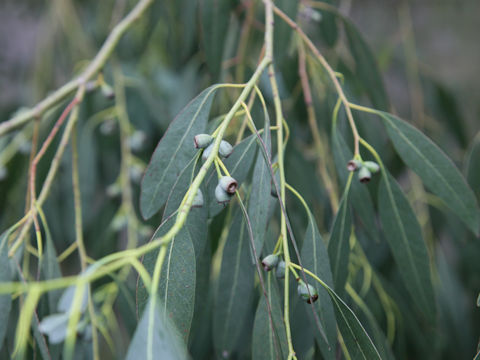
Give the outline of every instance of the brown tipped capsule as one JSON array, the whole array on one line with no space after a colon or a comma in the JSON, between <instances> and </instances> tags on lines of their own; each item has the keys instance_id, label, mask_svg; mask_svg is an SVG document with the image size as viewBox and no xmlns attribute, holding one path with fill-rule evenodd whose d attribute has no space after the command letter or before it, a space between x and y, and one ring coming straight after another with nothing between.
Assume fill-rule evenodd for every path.
<instances>
[{"instance_id":1,"label":"brown tipped capsule","mask_svg":"<svg viewBox=\"0 0 480 360\"><path fill-rule=\"evenodd\" d=\"M212 142L214 138L211 135L207 134L198 134L194 136L194 144L195 148L200 149L207 148Z\"/></svg>"},{"instance_id":2,"label":"brown tipped capsule","mask_svg":"<svg viewBox=\"0 0 480 360\"><path fill-rule=\"evenodd\" d=\"M299 285L298 283L297 291L300 297L309 304L316 301L318 298L318 294L316 288L308 284L306 284L301 280L299 280Z\"/></svg>"},{"instance_id":3,"label":"brown tipped capsule","mask_svg":"<svg viewBox=\"0 0 480 360\"><path fill-rule=\"evenodd\" d=\"M198 208L203 206L204 202L202 191L199 188L194 198L192 203L192 207Z\"/></svg>"},{"instance_id":4,"label":"brown tipped capsule","mask_svg":"<svg viewBox=\"0 0 480 360\"><path fill-rule=\"evenodd\" d=\"M376 173L378 172L380 168L378 164L376 162L370 161L365 161L363 164L363 166L367 168L371 173Z\"/></svg>"},{"instance_id":5,"label":"brown tipped capsule","mask_svg":"<svg viewBox=\"0 0 480 360\"><path fill-rule=\"evenodd\" d=\"M356 159L352 159L347 163L347 167L348 171L355 171L362 167L362 163L361 161Z\"/></svg>"},{"instance_id":6,"label":"brown tipped capsule","mask_svg":"<svg viewBox=\"0 0 480 360\"><path fill-rule=\"evenodd\" d=\"M219 181L219 186L227 193L231 195L233 195L237 189L238 185L237 181L233 178L229 176L223 176Z\"/></svg>"},{"instance_id":7,"label":"brown tipped capsule","mask_svg":"<svg viewBox=\"0 0 480 360\"><path fill-rule=\"evenodd\" d=\"M225 204L229 202L231 198L231 195L229 194L218 184L215 189L215 195L217 202L221 204Z\"/></svg>"},{"instance_id":8,"label":"brown tipped capsule","mask_svg":"<svg viewBox=\"0 0 480 360\"><path fill-rule=\"evenodd\" d=\"M367 183L369 182L371 178L371 174L370 170L366 167L362 167L359 171L358 175L359 181L363 183Z\"/></svg>"},{"instance_id":9,"label":"brown tipped capsule","mask_svg":"<svg viewBox=\"0 0 480 360\"><path fill-rule=\"evenodd\" d=\"M224 140L222 140L219 147L219 151L218 152L221 157L225 157L226 158L231 155L232 151L233 153L233 148L231 144Z\"/></svg>"},{"instance_id":10,"label":"brown tipped capsule","mask_svg":"<svg viewBox=\"0 0 480 360\"><path fill-rule=\"evenodd\" d=\"M278 255L272 254L271 254L267 256L262 260L262 265L265 271L269 271L276 267L278 263L279 259Z\"/></svg>"}]
</instances>

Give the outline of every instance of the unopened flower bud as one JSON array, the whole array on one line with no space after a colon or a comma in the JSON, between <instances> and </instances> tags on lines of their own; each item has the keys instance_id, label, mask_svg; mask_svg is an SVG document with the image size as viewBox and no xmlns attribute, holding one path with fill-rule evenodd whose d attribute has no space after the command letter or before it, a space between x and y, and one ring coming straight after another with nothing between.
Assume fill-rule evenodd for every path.
<instances>
[{"instance_id":1,"label":"unopened flower bud","mask_svg":"<svg viewBox=\"0 0 480 360\"><path fill-rule=\"evenodd\" d=\"M194 144L195 148L199 149L203 149L208 147L212 142L214 138L211 135L207 134L198 134L194 136Z\"/></svg>"},{"instance_id":2,"label":"unopened flower bud","mask_svg":"<svg viewBox=\"0 0 480 360\"><path fill-rule=\"evenodd\" d=\"M363 166L362 167L359 171L358 175L359 181L363 183L367 183L370 181L371 177L371 173L369 169L367 167Z\"/></svg>"},{"instance_id":3,"label":"unopened flower bud","mask_svg":"<svg viewBox=\"0 0 480 360\"><path fill-rule=\"evenodd\" d=\"M282 259L277 265L275 274L277 278L282 279L285 277L285 273L286 265L284 261Z\"/></svg>"},{"instance_id":4,"label":"unopened flower bud","mask_svg":"<svg viewBox=\"0 0 480 360\"><path fill-rule=\"evenodd\" d=\"M380 168L378 164L376 162L370 161L366 161L362 164L372 173L376 173L378 172Z\"/></svg>"},{"instance_id":5,"label":"unopened flower bud","mask_svg":"<svg viewBox=\"0 0 480 360\"><path fill-rule=\"evenodd\" d=\"M232 145L226 141L224 140L222 140L220 144L219 150L218 152L221 157L223 157L227 158L232 153L233 149Z\"/></svg>"},{"instance_id":6,"label":"unopened flower bud","mask_svg":"<svg viewBox=\"0 0 480 360\"><path fill-rule=\"evenodd\" d=\"M348 171L356 171L362 167L362 163L360 160L356 159L352 159L347 163L347 167Z\"/></svg>"},{"instance_id":7,"label":"unopened flower bud","mask_svg":"<svg viewBox=\"0 0 480 360\"><path fill-rule=\"evenodd\" d=\"M318 298L318 294L316 288L308 284L306 284L301 280L299 280L299 285L298 283L297 291L300 297L308 303L315 302Z\"/></svg>"},{"instance_id":8,"label":"unopened flower bud","mask_svg":"<svg viewBox=\"0 0 480 360\"><path fill-rule=\"evenodd\" d=\"M262 260L262 265L265 271L269 271L276 267L278 263L279 259L278 255L272 254L271 254L267 256Z\"/></svg>"},{"instance_id":9,"label":"unopened flower bud","mask_svg":"<svg viewBox=\"0 0 480 360\"><path fill-rule=\"evenodd\" d=\"M213 149L214 145L212 142L210 145L203 150L202 158L205 162L207 159L210 155Z\"/></svg>"},{"instance_id":10,"label":"unopened flower bud","mask_svg":"<svg viewBox=\"0 0 480 360\"><path fill-rule=\"evenodd\" d=\"M101 86L101 91L103 96L109 100L112 100L115 96L115 94L111 86L106 83L103 83Z\"/></svg>"},{"instance_id":11,"label":"unopened flower bud","mask_svg":"<svg viewBox=\"0 0 480 360\"><path fill-rule=\"evenodd\" d=\"M225 192L231 195L233 195L237 189L238 185L237 181L233 178L229 176L224 176L222 177L221 177L218 184Z\"/></svg>"},{"instance_id":12,"label":"unopened flower bud","mask_svg":"<svg viewBox=\"0 0 480 360\"><path fill-rule=\"evenodd\" d=\"M194 198L192 203L192 207L202 207L204 203L203 195L201 190L199 188Z\"/></svg>"},{"instance_id":13,"label":"unopened flower bud","mask_svg":"<svg viewBox=\"0 0 480 360\"><path fill-rule=\"evenodd\" d=\"M231 198L231 195L229 194L218 184L215 189L215 196L218 203L225 204L229 202Z\"/></svg>"}]
</instances>

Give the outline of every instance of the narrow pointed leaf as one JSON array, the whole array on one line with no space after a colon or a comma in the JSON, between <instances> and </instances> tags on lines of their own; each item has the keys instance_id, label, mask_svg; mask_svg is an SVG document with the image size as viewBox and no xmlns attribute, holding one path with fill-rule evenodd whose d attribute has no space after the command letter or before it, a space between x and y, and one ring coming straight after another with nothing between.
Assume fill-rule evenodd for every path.
<instances>
[{"instance_id":1,"label":"narrow pointed leaf","mask_svg":"<svg viewBox=\"0 0 480 360\"><path fill-rule=\"evenodd\" d=\"M253 330L252 349L252 359L257 360L286 359L288 355L288 347L285 328L283 318L283 314L280 302L280 294L274 281L272 273L269 273L266 280L266 289L271 311L271 320L269 315L266 299L262 294L256 311ZM271 321L273 322L273 330L272 325Z\"/></svg>"},{"instance_id":2,"label":"narrow pointed leaf","mask_svg":"<svg viewBox=\"0 0 480 360\"><path fill-rule=\"evenodd\" d=\"M135 332L126 356L126 360L135 360L139 359L152 360L156 359L177 360L189 359L186 347L175 327L167 316L165 316L160 306L151 306L150 301L147 305ZM156 303L160 302L157 298Z\"/></svg>"},{"instance_id":3,"label":"narrow pointed leaf","mask_svg":"<svg viewBox=\"0 0 480 360\"><path fill-rule=\"evenodd\" d=\"M301 257L303 266L311 271L331 287L333 287L333 281L327 249L318 229L312 214L308 211L308 225L304 239L301 252ZM337 335L336 324L333 306L328 293L324 288L317 289L319 297L314 306L320 322L329 344L327 344L317 328L317 324L311 313L311 305L307 305L306 310L314 330L317 343L325 359L335 359L335 346Z\"/></svg>"},{"instance_id":4,"label":"narrow pointed leaf","mask_svg":"<svg viewBox=\"0 0 480 360\"><path fill-rule=\"evenodd\" d=\"M254 283L254 267L251 263L251 252L248 237L248 233L242 213L238 208L234 214L230 229L223 252L221 268L218 280L217 289L214 304L213 329L214 344L217 354L231 354L235 347L239 338L243 322L247 315L250 309L250 304Z\"/></svg>"},{"instance_id":5,"label":"narrow pointed leaf","mask_svg":"<svg viewBox=\"0 0 480 360\"><path fill-rule=\"evenodd\" d=\"M478 199L480 199L480 173L479 169L480 165L480 132L474 139L472 144L469 149L468 154L466 161L466 178L468 183L475 193Z\"/></svg>"},{"instance_id":6,"label":"narrow pointed leaf","mask_svg":"<svg viewBox=\"0 0 480 360\"><path fill-rule=\"evenodd\" d=\"M388 174L384 174L380 184L378 196L380 217L385 234L393 255L398 266L406 287L414 301L431 322L435 317L435 302L430 270L430 265L427 250L422 235L420 226L412 209L401 189L392 176Z\"/></svg>"},{"instance_id":7,"label":"narrow pointed leaf","mask_svg":"<svg viewBox=\"0 0 480 360\"><path fill-rule=\"evenodd\" d=\"M389 136L397 152L406 164L414 171L418 174L428 189L441 198L444 202L475 234L479 233L478 205L473 192L469 187L461 174L451 160L432 141L413 126L395 116L385 112L378 112L384 121Z\"/></svg>"},{"instance_id":8,"label":"narrow pointed leaf","mask_svg":"<svg viewBox=\"0 0 480 360\"><path fill-rule=\"evenodd\" d=\"M350 248L349 240L351 231L351 215L348 200L348 188L343 196L336 216L334 220L328 245L328 253L330 260L335 288L340 293L342 293L347 279Z\"/></svg>"},{"instance_id":9,"label":"narrow pointed leaf","mask_svg":"<svg viewBox=\"0 0 480 360\"><path fill-rule=\"evenodd\" d=\"M8 257L8 253L7 238L11 231L7 231L0 236L0 282L8 282L12 281L12 277L13 275L10 268L10 263ZM0 296L0 350L4 343L4 339L8 325L8 320L11 307L12 303L11 294L4 294Z\"/></svg>"},{"instance_id":10,"label":"narrow pointed leaf","mask_svg":"<svg viewBox=\"0 0 480 360\"><path fill-rule=\"evenodd\" d=\"M147 219L154 215L166 202L169 192L180 173L194 156L198 150L194 148L193 139L196 134L204 132L208 118L215 91L218 87L214 85L206 89L190 102L177 116L170 125L154 152L147 168L141 184L140 205L140 209L143 217Z\"/></svg>"}]
</instances>

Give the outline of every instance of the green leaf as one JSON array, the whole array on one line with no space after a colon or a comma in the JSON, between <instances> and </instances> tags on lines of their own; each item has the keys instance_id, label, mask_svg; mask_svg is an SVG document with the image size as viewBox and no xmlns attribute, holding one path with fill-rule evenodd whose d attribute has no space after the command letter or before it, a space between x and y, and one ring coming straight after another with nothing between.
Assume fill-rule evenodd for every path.
<instances>
[{"instance_id":1,"label":"green leaf","mask_svg":"<svg viewBox=\"0 0 480 360\"><path fill-rule=\"evenodd\" d=\"M363 88L375 108L383 110L388 110L389 106L389 101L384 86L381 75L374 56L368 45L356 27L351 21L337 13L343 21L346 36L351 54L355 62L355 72L363 86Z\"/></svg>"},{"instance_id":2,"label":"green leaf","mask_svg":"<svg viewBox=\"0 0 480 360\"><path fill-rule=\"evenodd\" d=\"M479 169L480 159L480 133L478 133L470 146L467 157L466 164L466 177L467 181L470 186L474 191L478 198L480 198L480 173Z\"/></svg>"},{"instance_id":3,"label":"green leaf","mask_svg":"<svg viewBox=\"0 0 480 360\"><path fill-rule=\"evenodd\" d=\"M234 4L234 2L230 0L201 0L200 6L202 33L202 41L208 68L214 79L217 80L221 73L221 67L230 17L230 13Z\"/></svg>"},{"instance_id":4,"label":"green leaf","mask_svg":"<svg viewBox=\"0 0 480 360\"><path fill-rule=\"evenodd\" d=\"M237 208L233 217L229 232L223 252L221 267L218 280L214 303L213 330L214 343L217 354L230 354L234 350L239 338L243 322L250 310L250 303L253 291L254 281L254 268L251 263L251 253L248 236L248 231L241 211Z\"/></svg>"},{"instance_id":5,"label":"green leaf","mask_svg":"<svg viewBox=\"0 0 480 360\"><path fill-rule=\"evenodd\" d=\"M405 284L413 300L430 321L434 321L435 317L435 303L433 287L431 279L430 266L428 254L422 235L421 229L416 217L408 201L397 183L390 174L384 173L380 184L378 200L379 204L380 219L388 242Z\"/></svg>"},{"instance_id":6,"label":"green leaf","mask_svg":"<svg viewBox=\"0 0 480 360\"><path fill-rule=\"evenodd\" d=\"M161 308L161 303L153 307L150 300L147 304L133 337L126 356L126 360L133 360L140 359L151 360L155 359L178 360L189 358L186 347L175 327L171 322L169 318ZM156 303L160 302L157 298Z\"/></svg>"},{"instance_id":7,"label":"green leaf","mask_svg":"<svg viewBox=\"0 0 480 360\"><path fill-rule=\"evenodd\" d=\"M274 20L275 22L274 28L273 43L274 55L275 61L277 65L281 63L283 59L287 57L288 51L285 50L288 48L293 31L288 24L276 17ZM298 6L298 2L289 0L275 0L275 5L279 8L292 19L295 19L296 17ZM279 76L278 72L276 75Z\"/></svg>"},{"instance_id":8,"label":"green leaf","mask_svg":"<svg viewBox=\"0 0 480 360\"><path fill-rule=\"evenodd\" d=\"M311 271L330 286L333 286L333 281L327 249L317 227L315 220L310 212L308 212L308 224L301 251L302 265ZM334 311L328 292L321 287L318 291L319 298L314 304L320 322L323 329L319 330L315 320L311 312L311 305L307 305L306 310L314 330L317 343L325 359L335 359L335 346L337 335L335 316ZM319 331L324 331L329 344L327 344Z\"/></svg>"},{"instance_id":9,"label":"green leaf","mask_svg":"<svg viewBox=\"0 0 480 360\"><path fill-rule=\"evenodd\" d=\"M232 177L234 177L240 185L245 181L249 173L254 160L257 148L256 143L256 135L250 135L235 146L232 153L224 162ZM208 199L209 213L209 217L213 217L219 213L224 207L224 205L218 203L215 198L214 194L215 188L218 183L218 178L216 170L212 169L205 180L205 185L206 191L204 194L204 198Z\"/></svg>"},{"instance_id":10,"label":"green leaf","mask_svg":"<svg viewBox=\"0 0 480 360\"><path fill-rule=\"evenodd\" d=\"M350 192L351 203L356 215L358 216L365 230L374 241L379 241L379 234L376 222L376 215L372 199L367 187L363 184L357 181L352 181ZM332 148L335 163L340 180L342 185L345 186L348 178L349 172L346 167L348 161L352 159L353 155L341 134L334 128L332 132Z\"/></svg>"},{"instance_id":11,"label":"green leaf","mask_svg":"<svg viewBox=\"0 0 480 360\"><path fill-rule=\"evenodd\" d=\"M0 283L12 281L13 274L10 268L10 262L8 258L8 248L7 241L10 231L6 230L0 237ZM4 342L4 339L8 325L8 320L10 311L12 304L11 294L0 295L0 350Z\"/></svg>"},{"instance_id":12,"label":"green leaf","mask_svg":"<svg viewBox=\"0 0 480 360\"><path fill-rule=\"evenodd\" d=\"M342 293L347 279L350 248L349 240L352 226L351 215L348 200L349 189L347 188L341 200L338 211L333 223L330 238L328 244L328 253L332 267L333 281L335 288L338 292Z\"/></svg>"},{"instance_id":13,"label":"green leaf","mask_svg":"<svg viewBox=\"0 0 480 360\"><path fill-rule=\"evenodd\" d=\"M385 112L377 112L383 119L389 136L397 152L406 164L414 171L418 174L428 189L441 198L444 202L475 234L479 234L478 206L474 194L467 184L464 178L450 159L427 137L411 125L395 116Z\"/></svg>"},{"instance_id":14,"label":"green leaf","mask_svg":"<svg viewBox=\"0 0 480 360\"><path fill-rule=\"evenodd\" d=\"M181 335L185 343L187 343L193 314L195 295L196 269L195 253L192 236L186 224L171 241L168 246L166 256L161 271L160 280L158 290L158 297L163 302L158 307L164 316L168 316L172 321ZM155 267L159 251L157 250L146 254L142 262L148 272L152 275ZM148 301L149 297L148 291L141 280L137 292L137 300L140 313ZM151 239L158 238L166 233L174 222L174 218L160 226Z\"/></svg>"},{"instance_id":15,"label":"green leaf","mask_svg":"<svg viewBox=\"0 0 480 360\"><path fill-rule=\"evenodd\" d=\"M46 236L45 247L45 252L41 260L41 270L45 280L49 280L61 278L62 274L60 268L57 258L57 254L51 235L49 228L47 223L43 223L44 228ZM59 289L55 290L48 291L48 299L49 311L51 312L55 311L61 295L62 291Z\"/></svg>"},{"instance_id":16,"label":"green leaf","mask_svg":"<svg viewBox=\"0 0 480 360\"><path fill-rule=\"evenodd\" d=\"M271 178L269 166L266 159L264 159L264 154L260 151L257 156L253 173L251 190L248 205L248 210L247 212L250 219L252 232L254 239L254 247L258 255L260 255L262 251L266 229L269 218L269 210L271 194ZM271 132L264 130L263 139L268 152L267 156L271 158ZM265 117L264 129L270 129L270 122L267 113Z\"/></svg>"},{"instance_id":17,"label":"green leaf","mask_svg":"<svg viewBox=\"0 0 480 360\"><path fill-rule=\"evenodd\" d=\"M190 102L177 116L170 125L165 134L158 144L153 154L141 184L140 205L140 209L143 217L147 219L154 215L165 203L170 190L181 172L197 152L193 144L193 138L196 134L204 132L212 103L214 94L218 87L214 85L206 89Z\"/></svg>"},{"instance_id":18,"label":"green leaf","mask_svg":"<svg viewBox=\"0 0 480 360\"><path fill-rule=\"evenodd\" d=\"M323 39L327 45L331 48L336 44L338 37L338 31L336 21L334 14L327 12L321 12L321 17L319 25L319 29ZM325 3L331 4L336 1L326 0Z\"/></svg>"},{"instance_id":19,"label":"green leaf","mask_svg":"<svg viewBox=\"0 0 480 360\"><path fill-rule=\"evenodd\" d=\"M252 348L252 358L255 360L285 359L288 355L288 347L285 328L283 318L283 314L280 301L280 294L274 281L272 271L267 275L265 284L268 300L271 311L271 317L270 319L266 297L262 294L256 311L253 329ZM273 330L272 328L273 321Z\"/></svg>"}]
</instances>

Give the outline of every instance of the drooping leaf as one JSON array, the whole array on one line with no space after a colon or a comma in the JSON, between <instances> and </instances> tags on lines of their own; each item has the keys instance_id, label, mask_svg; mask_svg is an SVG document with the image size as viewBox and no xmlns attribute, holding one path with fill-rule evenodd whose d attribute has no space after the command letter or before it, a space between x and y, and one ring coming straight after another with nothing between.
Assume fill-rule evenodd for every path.
<instances>
[{"instance_id":1,"label":"drooping leaf","mask_svg":"<svg viewBox=\"0 0 480 360\"><path fill-rule=\"evenodd\" d=\"M441 198L444 202L475 234L479 234L479 221L478 217L479 211L477 203L474 194L467 184L464 178L453 163L432 141L413 126L395 116L388 113L379 111L378 113L384 121L389 136L397 152L403 160L412 170L418 174L428 189Z\"/></svg>"},{"instance_id":2,"label":"drooping leaf","mask_svg":"<svg viewBox=\"0 0 480 360\"><path fill-rule=\"evenodd\" d=\"M235 146L232 153L224 162L232 177L234 177L240 185L245 181L253 163L257 149L256 142L256 135L250 135ZM212 169L205 179L205 189L204 198L208 199L209 217L213 217L219 213L224 207L224 205L218 203L215 198L214 192L218 182L218 177L215 169Z\"/></svg>"},{"instance_id":3,"label":"drooping leaf","mask_svg":"<svg viewBox=\"0 0 480 360\"><path fill-rule=\"evenodd\" d=\"M167 251L161 271L159 286L157 290L158 297L163 302L158 307L164 316L168 316L172 321L179 332L185 343L187 343L193 314L195 295L196 265L192 236L186 224L170 242L167 247ZM149 297L149 293L141 280L137 290L137 302L140 314L148 302ZM157 250L146 254L142 262L148 272L152 275L155 267L159 251ZM161 225L151 239L154 239L164 235L171 227L174 221L170 220Z\"/></svg>"},{"instance_id":4,"label":"drooping leaf","mask_svg":"<svg viewBox=\"0 0 480 360\"><path fill-rule=\"evenodd\" d=\"M262 294L256 311L253 330L252 347L252 358L255 360L285 359L288 355L288 348L285 328L283 318L283 314L280 302L280 295L274 280L271 271L266 278L265 285L271 312L271 320L268 312L267 301Z\"/></svg>"},{"instance_id":5,"label":"drooping leaf","mask_svg":"<svg viewBox=\"0 0 480 360\"><path fill-rule=\"evenodd\" d=\"M276 59L276 63L279 64L285 58L287 53L286 48L288 47L291 36L293 33L292 29L283 21L279 20L279 18L275 18L274 33L273 37L274 42L273 46L274 50L274 58ZM292 19L296 18L297 11L298 7L298 2L287 0L279 0L274 3L279 8Z\"/></svg>"},{"instance_id":6,"label":"drooping leaf","mask_svg":"<svg viewBox=\"0 0 480 360\"><path fill-rule=\"evenodd\" d=\"M350 248L349 240L352 226L348 195L349 192L347 188L341 200L338 211L333 223L328 244L328 253L332 269L333 281L336 290L340 293L342 293L347 279Z\"/></svg>"},{"instance_id":7,"label":"drooping leaf","mask_svg":"<svg viewBox=\"0 0 480 360\"><path fill-rule=\"evenodd\" d=\"M374 56L367 43L356 27L351 21L337 13L343 21L346 36L351 54L355 62L355 73L358 77L364 90L375 108L382 110L388 110L389 106L389 101L384 86L381 75Z\"/></svg>"},{"instance_id":8,"label":"drooping leaf","mask_svg":"<svg viewBox=\"0 0 480 360\"><path fill-rule=\"evenodd\" d=\"M335 15L331 13L326 11L321 13L321 17L319 25L319 29L323 39L327 45L331 48L336 44L338 37L338 32ZM325 2L330 4L336 1L331 0L326 0Z\"/></svg>"},{"instance_id":9,"label":"drooping leaf","mask_svg":"<svg viewBox=\"0 0 480 360\"><path fill-rule=\"evenodd\" d=\"M180 173L197 152L193 144L193 138L196 134L204 132L215 92L218 87L214 85L206 89L190 102L177 116L170 125L154 152L147 168L141 184L140 203L140 209L143 217L147 219L154 215L166 202L169 192Z\"/></svg>"},{"instance_id":10,"label":"drooping leaf","mask_svg":"<svg viewBox=\"0 0 480 360\"><path fill-rule=\"evenodd\" d=\"M465 165L466 177L468 183L473 190L476 194L478 199L480 199L480 173L479 169L480 159L480 132L475 138L472 143L469 150Z\"/></svg>"},{"instance_id":11,"label":"drooping leaf","mask_svg":"<svg viewBox=\"0 0 480 360\"><path fill-rule=\"evenodd\" d=\"M269 201L271 197L271 176L269 166L267 162L264 158L263 152L259 151L257 157L254 167L250 197L251 200L248 203L248 215L250 219L252 231L254 239L254 244L257 254L260 255L262 251L267 224L269 219L268 215L269 205ZM263 141L267 149L268 155L270 158L271 146L271 133L265 129L270 129L270 122L267 114L266 113L264 125Z\"/></svg>"},{"instance_id":12,"label":"drooping leaf","mask_svg":"<svg viewBox=\"0 0 480 360\"><path fill-rule=\"evenodd\" d=\"M430 265L427 250L422 235L421 229L416 217L408 201L397 183L390 174L384 173L380 184L378 201L381 222L388 242L405 284L413 300L427 317L432 322L435 318L435 302L430 270Z\"/></svg>"},{"instance_id":13,"label":"drooping leaf","mask_svg":"<svg viewBox=\"0 0 480 360\"><path fill-rule=\"evenodd\" d=\"M375 241L379 241L379 235L377 225L375 220L376 218L375 210L371 196L366 186L357 181L352 181L350 192L351 203L356 215L357 215L363 225L365 230ZM332 149L335 163L340 180L342 185L345 186L347 182L349 172L346 167L348 161L352 159L353 155L343 137L333 128L332 135Z\"/></svg>"},{"instance_id":14,"label":"drooping leaf","mask_svg":"<svg viewBox=\"0 0 480 360\"><path fill-rule=\"evenodd\" d=\"M311 271L331 287L333 287L333 281L327 249L312 214L308 211L308 224L301 251L302 265ZM311 306L307 305L306 310L315 334L316 341L325 359L335 359L335 346L337 335L334 310L328 293L324 288L317 289L319 298L314 304L315 310L317 312L319 320L328 342L327 344L317 328L317 324L311 312Z\"/></svg>"},{"instance_id":15,"label":"drooping leaf","mask_svg":"<svg viewBox=\"0 0 480 360\"><path fill-rule=\"evenodd\" d=\"M140 359L151 360L155 359L178 360L189 359L186 347L174 325L171 322L169 318L160 307L161 304L159 299L156 300L157 305L153 306L148 302L136 330L130 345L126 356L126 360L133 360Z\"/></svg>"},{"instance_id":16,"label":"drooping leaf","mask_svg":"<svg viewBox=\"0 0 480 360\"><path fill-rule=\"evenodd\" d=\"M217 354L227 354L227 357L234 350L240 335L242 324L250 308L250 304L254 283L254 267L251 263L251 252L249 243L247 227L241 211L236 208L223 252L222 261L214 303L213 330L214 344Z\"/></svg>"},{"instance_id":17,"label":"drooping leaf","mask_svg":"<svg viewBox=\"0 0 480 360\"><path fill-rule=\"evenodd\" d=\"M7 231L0 236L0 282L8 282L12 281L12 272L10 268L10 263L8 257L8 253L7 238L11 231ZM0 350L3 345L6 332L8 325L8 320L11 307L12 303L11 294L2 294L0 297Z\"/></svg>"},{"instance_id":18,"label":"drooping leaf","mask_svg":"<svg viewBox=\"0 0 480 360\"><path fill-rule=\"evenodd\" d=\"M208 68L214 79L217 80L221 72L221 67L227 32L230 19L230 13L234 2L230 0L201 0L200 4L202 35L202 42L205 53L206 60Z\"/></svg>"}]
</instances>

